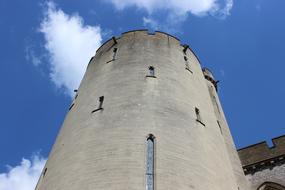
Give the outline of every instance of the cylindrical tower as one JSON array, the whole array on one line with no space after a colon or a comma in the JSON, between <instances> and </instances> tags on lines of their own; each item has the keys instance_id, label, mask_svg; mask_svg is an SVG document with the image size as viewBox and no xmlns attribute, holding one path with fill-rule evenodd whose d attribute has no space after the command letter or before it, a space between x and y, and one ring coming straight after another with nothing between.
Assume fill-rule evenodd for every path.
<instances>
[{"instance_id":1,"label":"cylindrical tower","mask_svg":"<svg viewBox=\"0 0 285 190\"><path fill-rule=\"evenodd\" d=\"M221 133L216 112L208 86L208 79L203 73L198 59L187 45L182 46L177 38L161 32L150 34L144 30L125 32L120 38L112 38L100 47L88 65L87 70L68 113L35 190L103 190L158 190L173 189L187 190L191 189L202 190L247 190L245 185L241 187L235 171L235 167L240 167L238 158L229 154L233 149L231 136L226 141ZM233 166L233 157L237 163Z\"/></svg>"}]
</instances>

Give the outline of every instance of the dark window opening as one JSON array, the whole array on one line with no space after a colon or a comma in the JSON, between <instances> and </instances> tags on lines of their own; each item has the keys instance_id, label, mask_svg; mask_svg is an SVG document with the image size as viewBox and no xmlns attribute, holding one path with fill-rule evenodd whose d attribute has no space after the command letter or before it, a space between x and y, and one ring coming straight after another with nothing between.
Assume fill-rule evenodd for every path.
<instances>
[{"instance_id":1,"label":"dark window opening","mask_svg":"<svg viewBox=\"0 0 285 190\"><path fill-rule=\"evenodd\" d=\"M191 69L190 70L190 66L188 62L188 58L185 56L184 55L184 59L186 63L185 64L185 69L191 73L193 73Z\"/></svg>"},{"instance_id":2,"label":"dark window opening","mask_svg":"<svg viewBox=\"0 0 285 190\"><path fill-rule=\"evenodd\" d=\"M217 121L218 127L219 125L220 133L223 134L223 132L219 121Z\"/></svg>"},{"instance_id":3,"label":"dark window opening","mask_svg":"<svg viewBox=\"0 0 285 190\"><path fill-rule=\"evenodd\" d=\"M204 126L205 126L205 125L202 120L200 112L201 111L197 108L195 108L196 118L197 123L198 122Z\"/></svg>"},{"instance_id":4,"label":"dark window opening","mask_svg":"<svg viewBox=\"0 0 285 190\"><path fill-rule=\"evenodd\" d=\"M117 48L114 48L113 51L113 60L115 60L117 53Z\"/></svg>"},{"instance_id":5,"label":"dark window opening","mask_svg":"<svg viewBox=\"0 0 285 190\"><path fill-rule=\"evenodd\" d=\"M111 63L109 62L115 61L117 54L118 48L113 48L113 52L111 60L110 60L105 63Z\"/></svg>"},{"instance_id":6,"label":"dark window opening","mask_svg":"<svg viewBox=\"0 0 285 190\"><path fill-rule=\"evenodd\" d=\"M43 174L43 178L46 174L47 170L47 168L45 168Z\"/></svg>"},{"instance_id":7,"label":"dark window opening","mask_svg":"<svg viewBox=\"0 0 285 190\"><path fill-rule=\"evenodd\" d=\"M104 96L100 96L102 97L99 97L99 104L98 108L92 111L92 113L97 112L95 111L103 110L103 109L102 105L103 107Z\"/></svg>"},{"instance_id":8,"label":"dark window opening","mask_svg":"<svg viewBox=\"0 0 285 190\"><path fill-rule=\"evenodd\" d=\"M99 108L101 109L103 104L104 98L104 96L100 96L102 97L99 97Z\"/></svg>"},{"instance_id":9,"label":"dark window opening","mask_svg":"<svg viewBox=\"0 0 285 190\"><path fill-rule=\"evenodd\" d=\"M150 66L149 69L149 74L145 77L149 77L156 78L155 73L155 68L152 66Z\"/></svg>"},{"instance_id":10,"label":"dark window opening","mask_svg":"<svg viewBox=\"0 0 285 190\"><path fill-rule=\"evenodd\" d=\"M187 50L189 47L189 46L185 44L184 46L183 44L183 52L185 56L187 51Z\"/></svg>"},{"instance_id":11,"label":"dark window opening","mask_svg":"<svg viewBox=\"0 0 285 190\"><path fill-rule=\"evenodd\" d=\"M113 35L112 39L115 45L116 44L118 43L115 37Z\"/></svg>"},{"instance_id":12,"label":"dark window opening","mask_svg":"<svg viewBox=\"0 0 285 190\"><path fill-rule=\"evenodd\" d=\"M70 111L73 107L75 103L73 101L69 108Z\"/></svg>"}]
</instances>

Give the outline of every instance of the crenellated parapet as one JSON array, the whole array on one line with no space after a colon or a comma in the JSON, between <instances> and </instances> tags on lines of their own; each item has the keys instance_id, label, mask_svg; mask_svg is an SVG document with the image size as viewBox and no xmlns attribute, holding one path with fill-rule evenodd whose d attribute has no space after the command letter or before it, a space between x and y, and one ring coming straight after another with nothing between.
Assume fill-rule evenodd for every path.
<instances>
[{"instance_id":1,"label":"crenellated parapet","mask_svg":"<svg viewBox=\"0 0 285 190\"><path fill-rule=\"evenodd\" d=\"M271 168L277 165L284 164L285 162L285 135L272 139L273 146L269 147L267 143L265 141L243 148L238 150L239 157L240 157L245 174L254 173L258 171L262 170L266 168Z\"/></svg>"},{"instance_id":2,"label":"crenellated parapet","mask_svg":"<svg viewBox=\"0 0 285 190\"><path fill-rule=\"evenodd\" d=\"M113 37L108 40L99 47L96 52L97 54L106 50L107 50L119 41L123 39L124 40L132 40L137 38L138 39L142 39L143 37L147 37L159 39L167 41L169 45L175 45L179 46L180 44L180 40L177 38L171 35L164 32L156 31L153 33L149 33L148 30L143 29L141 30L133 30L122 33L121 36L117 37Z\"/></svg>"},{"instance_id":3,"label":"crenellated parapet","mask_svg":"<svg viewBox=\"0 0 285 190\"><path fill-rule=\"evenodd\" d=\"M184 52L186 52L188 48L195 56L198 60L199 59L192 49L186 44L182 44L180 40L176 37L170 34L160 31L156 31L152 33L151 33L146 29L143 29L139 30L133 30L122 33L121 36L117 37L113 37L108 40L101 45L97 50L96 52L96 56L100 55L106 51L108 51L118 43L122 40L127 40L131 41L136 40L136 39L141 40L145 38L150 38L158 40L164 42L169 46L177 46L180 52L181 48Z\"/></svg>"}]
</instances>

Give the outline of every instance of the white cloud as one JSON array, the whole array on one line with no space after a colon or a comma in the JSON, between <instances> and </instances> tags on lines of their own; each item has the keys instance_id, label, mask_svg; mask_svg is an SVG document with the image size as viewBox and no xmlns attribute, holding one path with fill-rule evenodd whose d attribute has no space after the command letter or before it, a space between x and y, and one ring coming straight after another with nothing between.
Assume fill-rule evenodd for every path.
<instances>
[{"instance_id":1,"label":"white cloud","mask_svg":"<svg viewBox=\"0 0 285 190\"><path fill-rule=\"evenodd\" d=\"M50 1L47 5L47 9L45 12L45 16L40 25L40 32L44 34L45 42L45 48L49 54L50 72L51 79L58 88L62 88L71 96L73 96L73 90L78 87L83 76L87 65L91 57L94 56L97 49L100 45L102 40L101 33L101 28L98 26L93 26L85 25L83 20L78 14L68 15L58 8Z\"/></svg>"},{"instance_id":2,"label":"white cloud","mask_svg":"<svg viewBox=\"0 0 285 190\"><path fill-rule=\"evenodd\" d=\"M224 9L223 10L224 15L230 15L230 12L232 8L234 3L233 0L227 0L226 3L226 5Z\"/></svg>"},{"instance_id":3,"label":"white cloud","mask_svg":"<svg viewBox=\"0 0 285 190\"><path fill-rule=\"evenodd\" d=\"M38 56L37 56L32 47L28 46L27 48L26 46L26 53L25 51L26 55L26 60L30 62L35 66L39 66L42 62L40 57Z\"/></svg>"},{"instance_id":4,"label":"white cloud","mask_svg":"<svg viewBox=\"0 0 285 190\"><path fill-rule=\"evenodd\" d=\"M224 5L223 7L219 5L218 7L217 5L217 10L213 11L212 10L212 15L216 16L223 19L230 15L232 13L230 13L233 7L234 2L232 1L234 0L224 0L225 2L224 1Z\"/></svg>"},{"instance_id":5,"label":"white cloud","mask_svg":"<svg viewBox=\"0 0 285 190\"><path fill-rule=\"evenodd\" d=\"M158 30L159 29L159 25L156 20L152 19L153 18L143 17L143 23L146 27L146 25L151 25L149 26L155 30Z\"/></svg>"},{"instance_id":6,"label":"white cloud","mask_svg":"<svg viewBox=\"0 0 285 190\"><path fill-rule=\"evenodd\" d=\"M182 15L188 13L192 13L193 15L197 15L199 16L209 12L216 12L221 11L225 14L229 14L229 12L231 9L233 5L233 0L178 0L180 1L174 0L106 0L104 1L109 1L113 3L117 9L121 10L128 7L135 6L141 9L145 9L150 14L157 10L167 10L173 12L178 15ZM224 3L224 8L220 5Z\"/></svg>"},{"instance_id":7,"label":"white cloud","mask_svg":"<svg viewBox=\"0 0 285 190\"><path fill-rule=\"evenodd\" d=\"M144 9L151 13L156 10L168 10L176 12L178 14L184 14L188 12L191 12L192 14L199 15L203 13L207 12L212 9L216 6L216 0L178 0L180 1L174 0L108 0L106 1L111 1L116 7L117 8L121 10L127 7L134 6L138 7L139 8Z\"/></svg>"},{"instance_id":8,"label":"white cloud","mask_svg":"<svg viewBox=\"0 0 285 190\"><path fill-rule=\"evenodd\" d=\"M139 9L146 10L148 15L147 17L143 17L144 25L148 25L154 29L158 28L166 30L170 27L174 28L176 24L185 21L189 13L193 15L199 16L212 15L220 18L224 18L229 15L231 10L233 6L233 0L106 0L104 1L111 2L118 10L122 10L126 8L132 7L136 7ZM169 14L163 19L157 19L154 15L159 11L165 11Z\"/></svg>"},{"instance_id":9,"label":"white cloud","mask_svg":"<svg viewBox=\"0 0 285 190\"><path fill-rule=\"evenodd\" d=\"M21 163L20 164L20 165L14 167L8 166L8 170L7 173L0 173L0 190L34 190L35 187L41 173L46 161L47 160L38 155L34 155L36 156L33 156L31 160L30 160L23 158Z\"/></svg>"}]
</instances>

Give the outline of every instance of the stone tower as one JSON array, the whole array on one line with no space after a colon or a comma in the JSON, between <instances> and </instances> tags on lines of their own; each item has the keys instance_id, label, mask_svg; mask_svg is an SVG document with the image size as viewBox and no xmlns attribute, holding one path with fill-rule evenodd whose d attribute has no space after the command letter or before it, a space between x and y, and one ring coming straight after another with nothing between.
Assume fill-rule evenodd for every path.
<instances>
[{"instance_id":1,"label":"stone tower","mask_svg":"<svg viewBox=\"0 0 285 190\"><path fill-rule=\"evenodd\" d=\"M37 185L36 190L165 190L208 190L248 190L248 186L217 94L217 83L208 69L201 69L200 61L188 45L181 45L178 39L168 34L161 32L150 34L144 30L137 30L124 33L118 38L114 37L102 45L90 61L83 79L50 154L48 160Z\"/></svg>"}]
</instances>

